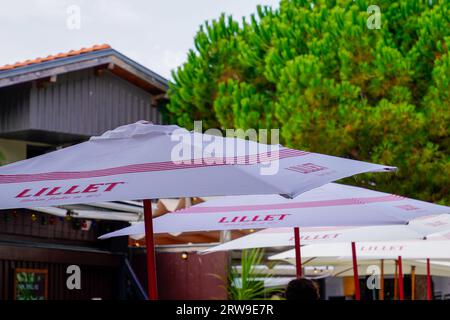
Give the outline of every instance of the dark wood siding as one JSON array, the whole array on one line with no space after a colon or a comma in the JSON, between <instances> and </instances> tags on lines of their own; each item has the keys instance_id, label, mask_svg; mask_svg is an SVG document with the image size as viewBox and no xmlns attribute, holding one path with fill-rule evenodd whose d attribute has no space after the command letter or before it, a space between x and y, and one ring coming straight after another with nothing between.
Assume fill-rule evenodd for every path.
<instances>
[{"instance_id":1,"label":"dark wood siding","mask_svg":"<svg viewBox=\"0 0 450 320\"><path fill-rule=\"evenodd\" d=\"M81 275L81 289L69 290L66 285L67 277L66 271L69 264L12 260L0 260L0 300L14 300L14 272L16 268L37 269L48 269L48 300L86 300L94 298L113 299L117 297L118 281L118 269L110 268L103 266L98 266L80 265Z\"/></svg>"},{"instance_id":2,"label":"dark wood siding","mask_svg":"<svg viewBox=\"0 0 450 320\"><path fill-rule=\"evenodd\" d=\"M75 219L69 220L61 219L23 209L24 210L0 211L0 299L13 299L14 291L14 272L16 268L37 269L46 269L48 273L48 299L90 299L94 297L99 297L103 299L117 299L119 295L119 285L123 255L126 249L126 239L109 243L97 240L98 235L105 232L105 227L111 227L109 222L99 222L88 231L84 231L74 227ZM81 270L81 290L69 290L66 286L67 275L66 270L69 265L78 265ZM55 219L54 224L50 223L50 219ZM33 213L35 219L30 218Z\"/></svg>"},{"instance_id":3,"label":"dark wood siding","mask_svg":"<svg viewBox=\"0 0 450 320\"><path fill-rule=\"evenodd\" d=\"M218 252L205 255L199 255L194 252L188 253L188 260L182 260L180 251L176 253L168 252L157 252L156 259L157 279L159 298L163 300L208 300L227 299L226 283L228 274L229 256L229 252ZM134 269L142 284L146 284L146 261L145 251L131 250L131 261Z\"/></svg>"},{"instance_id":4,"label":"dark wood siding","mask_svg":"<svg viewBox=\"0 0 450 320\"><path fill-rule=\"evenodd\" d=\"M180 253L158 253L157 256L158 287L159 293L161 299L174 299L178 300L189 299L187 300L223 299L227 299L226 285L228 262L228 252L218 252L205 255L199 255L195 253L188 253L188 260L183 260Z\"/></svg>"},{"instance_id":5,"label":"dark wood siding","mask_svg":"<svg viewBox=\"0 0 450 320\"><path fill-rule=\"evenodd\" d=\"M49 84L44 87L35 84L31 90L30 109L31 129L90 136L100 134L115 127L141 120L146 120L161 124L161 116L156 107L152 106L152 95L145 91L107 71L101 74L97 75L93 69L89 69L60 76L55 83Z\"/></svg>"},{"instance_id":6,"label":"dark wood siding","mask_svg":"<svg viewBox=\"0 0 450 320\"><path fill-rule=\"evenodd\" d=\"M0 89L0 137L22 140L26 140L54 144L79 142L93 135L98 135L108 130L140 120L146 120L158 124L162 123L162 114L154 104L154 96L149 92L114 74L106 69L97 70L92 68L60 75L52 83L49 79Z\"/></svg>"},{"instance_id":7,"label":"dark wood siding","mask_svg":"<svg viewBox=\"0 0 450 320\"><path fill-rule=\"evenodd\" d=\"M115 240L109 241L99 241L97 237L109 231L126 227L129 223L117 221L99 221L91 220L91 226L89 230L84 231L80 229L80 224L85 220L74 218L70 220L41 213L26 209L19 209L15 210L4 210L0 211L0 242L6 240L17 241L15 240L37 241L55 244L56 243L89 246L109 249L110 244L126 248L127 243L127 239L123 239L117 245Z\"/></svg>"},{"instance_id":8,"label":"dark wood siding","mask_svg":"<svg viewBox=\"0 0 450 320\"><path fill-rule=\"evenodd\" d=\"M31 85L29 83L9 88L0 88L0 133L7 132L24 130L29 128L30 124L29 110L30 92Z\"/></svg>"}]
</instances>

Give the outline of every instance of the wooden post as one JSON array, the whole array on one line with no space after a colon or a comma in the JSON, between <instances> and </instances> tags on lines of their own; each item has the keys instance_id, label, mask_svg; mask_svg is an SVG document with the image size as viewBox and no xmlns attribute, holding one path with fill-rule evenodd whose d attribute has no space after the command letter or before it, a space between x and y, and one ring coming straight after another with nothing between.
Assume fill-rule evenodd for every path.
<instances>
[{"instance_id":1,"label":"wooden post","mask_svg":"<svg viewBox=\"0 0 450 320\"><path fill-rule=\"evenodd\" d=\"M380 287L379 296L379 300L384 300L384 259L381 259L380 264L380 269L381 273L380 278Z\"/></svg>"},{"instance_id":2,"label":"wooden post","mask_svg":"<svg viewBox=\"0 0 450 320\"><path fill-rule=\"evenodd\" d=\"M432 300L432 296L431 281L431 273L430 260L431 259L427 258L427 300Z\"/></svg>"},{"instance_id":3,"label":"wooden post","mask_svg":"<svg viewBox=\"0 0 450 320\"><path fill-rule=\"evenodd\" d=\"M416 266L411 266L411 300L415 300L415 278Z\"/></svg>"}]
</instances>

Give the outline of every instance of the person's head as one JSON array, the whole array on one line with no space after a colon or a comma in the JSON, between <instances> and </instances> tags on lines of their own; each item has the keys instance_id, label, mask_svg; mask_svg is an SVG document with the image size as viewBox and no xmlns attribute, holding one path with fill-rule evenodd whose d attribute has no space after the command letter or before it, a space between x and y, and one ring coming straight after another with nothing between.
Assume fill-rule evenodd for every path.
<instances>
[{"instance_id":1,"label":"person's head","mask_svg":"<svg viewBox=\"0 0 450 320\"><path fill-rule=\"evenodd\" d=\"M317 300L320 298L318 286L311 280L304 278L299 278L293 280L289 282L285 292L285 296L287 300L301 300L308 301Z\"/></svg>"}]
</instances>

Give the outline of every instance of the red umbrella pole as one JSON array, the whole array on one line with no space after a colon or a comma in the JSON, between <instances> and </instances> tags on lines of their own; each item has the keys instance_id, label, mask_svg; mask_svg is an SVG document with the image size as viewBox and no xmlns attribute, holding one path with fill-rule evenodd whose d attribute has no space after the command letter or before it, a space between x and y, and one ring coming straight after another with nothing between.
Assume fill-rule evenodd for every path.
<instances>
[{"instance_id":1,"label":"red umbrella pole","mask_svg":"<svg viewBox=\"0 0 450 320\"><path fill-rule=\"evenodd\" d=\"M297 278L303 277L302 276L302 270L301 251L300 236L300 232L298 227L295 227L294 229L295 247L296 267L296 274Z\"/></svg>"},{"instance_id":2,"label":"red umbrella pole","mask_svg":"<svg viewBox=\"0 0 450 320\"><path fill-rule=\"evenodd\" d=\"M158 296L156 276L156 267L155 258L154 241L153 228L152 207L151 200L143 200L144 208L145 234L146 243L147 261L147 275L148 295L150 300L157 300Z\"/></svg>"},{"instance_id":3,"label":"red umbrella pole","mask_svg":"<svg viewBox=\"0 0 450 320\"><path fill-rule=\"evenodd\" d=\"M384 300L384 294L385 296L384 287L384 259L381 259L381 268L380 283L379 300Z\"/></svg>"},{"instance_id":4,"label":"red umbrella pole","mask_svg":"<svg viewBox=\"0 0 450 320\"><path fill-rule=\"evenodd\" d=\"M404 300L404 288L403 275L402 262L402 258L400 255L398 258L398 266L399 270L398 274L399 280L399 298L400 300Z\"/></svg>"},{"instance_id":5,"label":"red umbrella pole","mask_svg":"<svg viewBox=\"0 0 450 320\"><path fill-rule=\"evenodd\" d=\"M431 259L427 258L427 275L426 279L427 287L427 300L432 300L431 282L431 273L430 260Z\"/></svg>"},{"instance_id":6,"label":"red umbrella pole","mask_svg":"<svg viewBox=\"0 0 450 320\"><path fill-rule=\"evenodd\" d=\"M356 300L361 300L361 296L360 289L359 280L358 269L356 251L356 247L355 242L353 242L351 243L352 251L353 271L354 280L355 292L355 296Z\"/></svg>"}]
</instances>

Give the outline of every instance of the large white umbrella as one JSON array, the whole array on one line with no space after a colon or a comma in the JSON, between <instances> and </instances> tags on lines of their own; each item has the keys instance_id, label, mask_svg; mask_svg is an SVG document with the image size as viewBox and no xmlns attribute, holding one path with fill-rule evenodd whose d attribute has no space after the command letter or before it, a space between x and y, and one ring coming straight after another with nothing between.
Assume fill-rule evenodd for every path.
<instances>
[{"instance_id":1,"label":"large white umbrella","mask_svg":"<svg viewBox=\"0 0 450 320\"><path fill-rule=\"evenodd\" d=\"M387 275L398 275L398 257L394 259L360 260L358 262L358 275L367 276L373 275L374 271L383 271L378 274L382 279ZM313 260L311 264L308 268L313 270L315 269L323 270L324 266L332 269L331 276L338 277L350 277L353 275L352 268L352 260L347 260L346 262L342 261L339 263L334 263L321 265ZM404 275L413 273L416 275L420 275L427 276L427 260L403 260L402 263ZM430 276L450 277L450 267L448 261L436 260L430 260ZM374 266L378 267L379 270L374 270Z\"/></svg>"},{"instance_id":2,"label":"large white umbrella","mask_svg":"<svg viewBox=\"0 0 450 320\"><path fill-rule=\"evenodd\" d=\"M365 172L390 171L395 168L385 166L290 149L277 145L271 146L241 139L221 137L190 132L177 126L154 125L144 121L123 126L82 143L34 158L0 167L0 209L51 206L66 204L142 199L240 194L282 194L287 197L294 197L299 194L337 179ZM144 213L146 224L147 257L150 298L157 298L156 275L154 267L153 237L150 200L144 200Z\"/></svg>"},{"instance_id":3,"label":"large white umbrella","mask_svg":"<svg viewBox=\"0 0 450 320\"><path fill-rule=\"evenodd\" d=\"M446 260L450 259L450 241L446 240L431 240L427 241L413 240L407 241L364 241L356 243L356 250L359 260L365 259L368 260L391 259L396 259L400 256L404 259L412 260L425 259L437 259ZM302 258L331 258L338 263L341 261L351 261L352 257L352 253L347 243L322 243L307 245L302 247ZM268 260L286 260L291 262L295 262L295 250L291 249L281 253L270 256Z\"/></svg>"},{"instance_id":4,"label":"large white umbrella","mask_svg":"<svg viewBox=\"0 0 450 320\"><path fill-rule=\"evenodd\" d=\"M311 244L359 241L379 241L388 240L390 241L414 239L442 239L447 232L450 232L450 214L441 214L439 215L429 215L414 219L403 225L384 225L357 227L343 227L303 228L300 237L301 243L305 245ZM283 247L290 246L295 246L294 232L293 228L268 228L204 250L203 253L208 253L220 251L239 250L254 248ZM429 210L428 214L443 212L450 212L450 208L429 203L425 203ZM367 212L363 212L362 216Z\"/></svg>"},{"instance_id":5,"label":"large white umbrella","mask_svg":"<svg viewBox=\"0 0 450 320\"><path fill-rule=\"evenodd\" d=\"M424 223L416 222L406 226L412 219L429 215L441 214L450 212L450 207L438 205L385 193L334 183L331 183L304 193L293 200L274 195L231 196L211 200L186 209L170 213L155 219L155 233L173 233L191 231L270 228L278 227L351 226L386 225L403 224L403 226L392 226L383 230L379 228L368 228L358 231L352 230L340 233L342 241L402 239L419 239L432 232L426 228L428 223L435 232L442 230L431 226L445 227L439 221ZM100 238L107 238L117 236L144 234L144 224L137 224L105 235ZM297 252L297 258L298 276L301 276L300 243L299 229L295 227L294 242ZM278 234L273 237L264 237L264 241L272 246L276 244L268 239L283 239L277 244L282 245L290 245L285 241L287 237L292 242L292 233L282 235ZM328 229L316 237L336 238L336 229L330 233ZM316 236L307 234L305 237L312 238ZM258 236L250 235L251 239ZM237 241L247 242L246 239Z\"/></svg>"},{"instance_id":6,"label":"large white umbrella","mask_svg":"<svg viewBox=\"0 0 450 320\"><path fill-rule=\"evenodd\" d=\"M357 268L354 261L355 251L359 260L378 260L391 259L398 260L400 293L400 298L403 299L403 280L402 259L413 260L426 259L427 281L427 298L431 299L430 259L441 260L450 260L450 241L444 236L440 237L436 235L434 238L439 240L418 241L360 242L350 249L346 243L324 243L307 245L302 248L302 255L304 258L315 259L317 263L323 263L330 260L334 261L333 263L342 265L353 260L353 268ZM295 264L296 256L296 251L293 249L269 257L269 260L284 260ZM442 261L442 265L447 262Z\"/></svg>"},{"instance_id":7,"label":"large white umbrella","mask_svg":"<svg viewBox=\"0 0 450 320\"><path fill-rule=\"evenodd\" d=\"M409 221L407 225L392 225L380 226L354 227L302 228L301 240L303 244L312 244L329 243L329 246L324 246L328 251L328 256L321 254L320 249L317 253L314 246L302 247L302 257L309 263L321 264L325 263L334 264L341 262L348 263L348 255L352 252L352 260L355 283L359 275L356 258L359 246L354 241L399 240L417 239L438 240L448 240L450 235L450 215L446 214L425 216ZM289 261L294 262L298 269L302 268L299 256L300 250L294 240L292 228L279 228L277 229L266 229L205 250L205 253L227 250L233 250L254 248L295 246L295 249L285 252L290 256ZM427 203L429 213L448 212L450 208ZM351 242L356 251L351 251L347 243L341 242ZM450 242L444 241L439 245L448 248ZM424 251L420 251L418 257L423 258ZM428 297L432 297L429 292L430 282L428 282ZM377 249L384 248L393 248L380 245ZM392 251L394 258L398 252ZM309 250L305 255L305 247ZM274 257L282 259L282 255ZM441 258L448 258L444 254ZM359 294L358 287L355 292ZM367 259L363 255L361 259ZM427 270L430 271L429 264ZM414 257L410 254L409 258Z\"/></svg>"},{"instance_id":8,"label":"large white umbrella","mask_svg":"<svg viewBox=\"0 0 450 320\"><path fill-rule=\"evenodd\" d=\"M277 195L230 196L213 199L188 208L168 213L154 220L154 233L173 233L195 231L295 227L342 226L346 227L351 226L392 225L404 225L415 218L446 213L450 213L450 208L448 207L357 187L334 183L330 183L306 192L294 199L286 199ZM143 234L145 230L144 223L138 223L132 226L103 235L101 239L118 236ZM382 233L379 228L374 231L373 240L381 240L393 237L405 239L387 229ZM280 245L291 245L285 242L286 237L281 237ZM348 238L360 239L355 234L349 234ZM404 233L411 232L408 228L400 227L396 229L405 229ZM263 232L285 233L286 230ZM413 235L406 238L417 238L417 234ZM271 239L268 246L274 245ZM252 235L250 239L258 236ZM381 233L378 238L376 233ZM265 240L270 241L267 236Z\"/></svg>"},{"instance_id":9,"label":"large white umbrella","mask_svg":"<svg viewBox=\"0 0 450 320\"><path fill-rule=\"evenodd\" d=\"M24 207L47 206L74 203L84 203L119 200L180 197L226 195L259 194L282 194L288 197L292 197L332 181L363 172L390 171L396 168L313 153L290 149L277 145L272 146L241 139L220 137L190 132L175 125L167 126L139 122L134 124L123 126L82 143L34 158L7 165L0 168L1 209Z\"/></svg>"}]
</instances>

